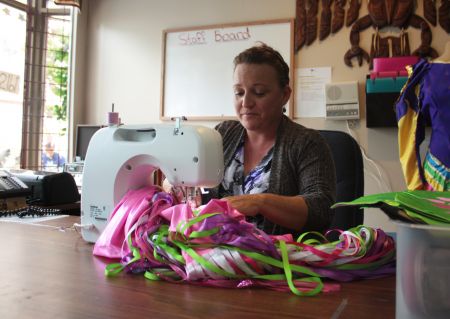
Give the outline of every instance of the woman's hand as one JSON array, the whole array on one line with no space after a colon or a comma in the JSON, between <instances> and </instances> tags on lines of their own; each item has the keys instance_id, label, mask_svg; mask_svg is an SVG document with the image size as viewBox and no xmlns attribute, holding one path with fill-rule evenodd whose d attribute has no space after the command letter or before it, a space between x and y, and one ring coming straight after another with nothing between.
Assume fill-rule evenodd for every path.
<instances>
[{"instance_id":1,"label":"woman's hand","mask_svg":"<svg viewBox=\"0 0 450 319\"><path fill-rule=\"evenodd\" d=\"M226 197L222 199L226 201L235 209L241 213L248 216L254 216L258 214L262 215L274 223L287 228L297 230L301 230L308 218L308 208L304 199L300 196L285 196L268 193L263 193L261 194L250 194Z\"/></svg>"},{"instance_id":2,"label":"woman's hand","mask_svg":"<svg viewBox=\"0 0 450 319\"><path fill-rule=\"evenodd\" d=\"M221 199L226 201L235 209L241 213L248 216L254 216L260 213L260 209L262 202L264 194L247 194L245 195L241 195L226 197Z\"/></svg>"}]
</instances>

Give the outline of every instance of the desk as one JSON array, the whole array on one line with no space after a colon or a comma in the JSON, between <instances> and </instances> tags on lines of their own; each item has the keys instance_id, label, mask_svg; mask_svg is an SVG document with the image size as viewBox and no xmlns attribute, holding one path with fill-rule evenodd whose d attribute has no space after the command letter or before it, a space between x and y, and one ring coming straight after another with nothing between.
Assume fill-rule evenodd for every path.
<instances>
[{"instance_id":1,"label":"desk","mask_svg":"<svg viewBox=\"0 0 450 319\"><path fill-rule=\"evenodd\" d=\"M74 229L61 230L54 226L70 226L75 222L79 222L79 217L71 216L60 219L49 221L40 226L0 222L0 240L2 248L0 254L0 318L178 318L272 318L395 318L395 276L343 284L340 292L324 293L314 297L298 297L288 292L279 292L262 289L227 289L149 281L141 275L132 275L122 274L117 277L109 278L104 277L104 268L107 261L92 256L93 245L85 242Z\"/></svg>"}]
</instances>

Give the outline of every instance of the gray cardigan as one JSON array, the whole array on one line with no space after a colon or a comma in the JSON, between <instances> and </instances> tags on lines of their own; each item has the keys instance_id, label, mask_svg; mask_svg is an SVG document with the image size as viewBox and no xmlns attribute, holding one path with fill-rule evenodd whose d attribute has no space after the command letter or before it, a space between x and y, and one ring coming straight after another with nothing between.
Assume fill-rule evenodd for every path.
<instances>
[{"instance_id":1,"label":"gray cardigan","mask_svg":"<svg viewBox=\"0 0 450 319\"><path fill-rule=\"evenodd\" d=\"M333 213L330 207L335 202L335 193L336 181L334 164L329 147L318 131L305 127L292 121L284 115L279 126L273 154L269 184L268 193L290 196L301 195L305 200L308 207L308 219L302 232L311 230L322 231L328 229L333 217ZM237 121L225 121L217 125L216 129L222 136L225 168L229 164L233 157L239 144L245 133L245 128ZM263 218L262 229L269 234L276 234L291 233L296 237L299 233L293 230L279 226ZM220 186L210 190L212 198L219 198Z\"/></svg>"}]
</instances>

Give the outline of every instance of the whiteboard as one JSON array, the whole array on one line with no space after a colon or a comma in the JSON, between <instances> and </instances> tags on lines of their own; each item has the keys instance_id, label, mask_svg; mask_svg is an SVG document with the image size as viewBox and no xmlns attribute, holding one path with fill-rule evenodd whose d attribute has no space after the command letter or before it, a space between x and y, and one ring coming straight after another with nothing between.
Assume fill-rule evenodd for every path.
<instances>
[{"instance_id":1,"label":"whiteboard","mask_svg":"<svg viewBox=\"0 0 450 319\"><path fill-rule=\"evenodd\" d=\"M235 117L233 86L233 58L244 50L253 46L260 41L278 50L290 68L291 87L294 88L293 67L294 56L293 49L293 19L288 19L225 25L207 26L184 29L163 30L163 44L162 85L160 115L161 120L168 120L172 118L185 116L189 120L217 120ZM292 116L292 108L293 95L286 106L288 115Z\"/></svg>"}]
</instances>

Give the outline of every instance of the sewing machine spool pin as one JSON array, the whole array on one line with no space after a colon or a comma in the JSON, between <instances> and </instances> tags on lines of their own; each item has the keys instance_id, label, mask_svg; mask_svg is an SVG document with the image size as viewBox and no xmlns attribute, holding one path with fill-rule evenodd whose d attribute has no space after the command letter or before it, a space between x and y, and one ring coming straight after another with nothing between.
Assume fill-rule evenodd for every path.
<instances>
[{"instance_id":1,"label":"sewing machine spool pin","mask_svg":"<svg viewBox=\"0 0 450 319\"><path fill-rule=\"evenodd\" d=\"M175 121L174 135L178 135L180 133L181 129L181 122L183 121L187 121L187 118L184 116L180 116L182 117L172 117L171 120L174 121ZM183 134L182 131L181 134Z\"/></svg>"}]
</instances>

